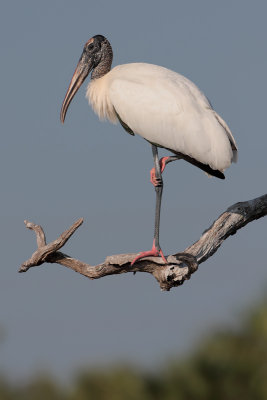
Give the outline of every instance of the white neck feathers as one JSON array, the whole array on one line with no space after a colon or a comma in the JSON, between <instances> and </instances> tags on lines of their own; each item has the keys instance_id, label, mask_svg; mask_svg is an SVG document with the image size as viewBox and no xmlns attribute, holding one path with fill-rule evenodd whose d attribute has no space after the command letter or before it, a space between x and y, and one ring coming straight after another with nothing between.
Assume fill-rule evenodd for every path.
<instances>
[{"instance_id":1,"label":"white neck feathers","mask_svg":"<svg viewBox=\"0 0 267 400\"><path fill-rule=\"evenodd\" d=\"M98 115L101 120L107 119L113 123L116 123L117 119L113 106L109 98L108 92L109 86L109 73L105 74L105 75L98 79L91 80L87 88L86 96L95 113Z\"/></svg>"}]
</instances>

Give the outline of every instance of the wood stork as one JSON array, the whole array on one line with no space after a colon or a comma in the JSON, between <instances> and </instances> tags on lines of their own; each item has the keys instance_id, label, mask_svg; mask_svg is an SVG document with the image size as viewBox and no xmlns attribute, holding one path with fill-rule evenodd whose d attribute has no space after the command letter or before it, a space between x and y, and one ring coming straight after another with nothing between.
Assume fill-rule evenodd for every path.
<instances>
[{"instance_id":1,"label":"wood stork","mask_svg":"<svg viewBox=\"0 0 267 400\"><path fill-rule=\"evenodd\" d=\"M60 118L63 124L68 107L75 94L91 70L91 80L88 86L86 95L93 109L100 119L107 119L114 123L119 122L126 131L132 135L138 134L148 141L152 146L154 166L151 171L151 181L155 187L156 195L155 227L153 245L151 250L139 254L132 263L147 256L160 256L166 261L159 243L159 231L161 200L163 187L162 173L167 163L179 159L183 159L204 171L209 175L224 179L223 171L237 160L237 146L229 128L222 118L214 111L209 101L196 85L182 75L160 66L143 63L135 63L120 65L111 69L113 54L112 48L108 40L103 35L96 35L87 41L69 86L62 105ZM158 160L158 146L171 151L174 155Z\"/></svg>"}]
</instances>

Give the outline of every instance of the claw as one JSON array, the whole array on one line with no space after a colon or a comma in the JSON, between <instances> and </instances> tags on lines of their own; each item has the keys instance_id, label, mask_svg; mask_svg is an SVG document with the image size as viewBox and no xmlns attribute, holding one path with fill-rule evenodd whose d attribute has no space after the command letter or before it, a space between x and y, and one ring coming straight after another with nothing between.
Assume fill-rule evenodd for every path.
<instances>
[{"instance_id":1,"label":"claw","mask_svg":"<svg viewBox=\"0 0 267 400\"><path fill-rule=\"evenodd\" d=\"M141 252L131 263L131 266L133 266L137 260L148 257L157 257L161 256L165 264L166 263L167 265L167 261L161 249L157 249L155 245L155 239L153 242L152 249L148 251Z\"/></svg>"},{"instance_id":2,"label":"claw","mask_svg":"<svg viewBox=\"0 0 267 400\"><path fill-rule=\"evenodd\" d=\"M158 186L157 177L156 179L155 172L155 168L153 167L150 172L150 181L155 187ZM169 158L168 156L161 158L159 162L160 162L161 172L161 174L164 170L166 166L166 163Z\"/></svg>"}]
</instances>

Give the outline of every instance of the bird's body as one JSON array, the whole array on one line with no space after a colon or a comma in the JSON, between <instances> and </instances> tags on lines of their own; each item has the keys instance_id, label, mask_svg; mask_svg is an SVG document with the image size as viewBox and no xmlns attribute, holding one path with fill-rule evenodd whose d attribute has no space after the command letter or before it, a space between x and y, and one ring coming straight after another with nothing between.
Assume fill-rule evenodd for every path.
<instances>
[{"instance_id":1,"label":"bird's body","mask_svg":"<svg viewBox=\"0 0 267 400\"><path fill-rule=\"evenodd\" d=\"M138 134L152 144L154 167L151 174L151 181L155 187L156 193L156 209L154 239L152 248L149 252L144 252L134 259L133 263L143 257L160 255L165 260L159 244L159 228L161 201L163 182L161 174L167 163L179 159L183 159L198 167L210 175L224 179L224 170L230 166L232 162L237 160L237 149L235 141L228 126L224 121L213 109L209 101L196 85L182 75L160 66L143 63L124 64L111 69L113 54L109 41L101 35L96 35L87 41L66 94L61 110L61 121L64 122L65 116L70 103L80 86L92 70L91 79L87 89L87 98L100 119L108 119L113 123L120 122L124 129L133 135ZM176 155L158 160L158 147L164 147Z\"/></svg>"},{"instance_id":2,"label":"bird's body","mask_svg":"<svg viewBox=\"0 0 267 400\"><path fill-rule=\"evenodd\" d=\"M166 68L155 65L142 63L131 63L117 66L100 78L90 81L87 90L87 98L100 119L107 119L114 123L118 122L118 116L129 127L132 132L141 136L152 143L170 150L175 153L188 156L203 164L209 165L213 170L218 170L222 172L236 159L237 154L235 141L228 126L212 108L208 100L193 82L181 75Z\"/></svg>"}]
</instances>

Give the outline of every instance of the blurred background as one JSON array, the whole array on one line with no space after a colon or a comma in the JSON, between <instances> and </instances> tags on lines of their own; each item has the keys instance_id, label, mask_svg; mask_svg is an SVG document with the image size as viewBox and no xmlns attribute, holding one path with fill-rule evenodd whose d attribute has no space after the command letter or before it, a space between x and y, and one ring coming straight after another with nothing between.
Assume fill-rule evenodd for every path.
<instances>
[{"instance_id":1,"label":"blurred background","mask_svg":"<svg viewBox=\"0 0 267 400\"><path fill-rule=\"evenodd\" d=\"M17 273L20 264L31 256L36 247L34 234L26 229L23 223L24 218L42 225L50 242L81 216L86 220L64 248L65 253L94 265L103 261L107 255L145 250L151 247L154 212L154 190L149 181L149 171L152 166L151 148L143 139L126 134L121 127L101 122L89 107L85 95L87 81L79 91L70 107L64 126L59 121L60 107L85 42L94 34L103 34L111 41L114 53L114 65L131 62L147 62L165 66L185 75L202 89L217 111L229 124L239 146L239 162L226 171L226 181L209 179L198 169L182 161L170 164L165 172L161 232L161 244L165 254L181 251L196 240L226 208L236 202L252 199L266 192L266 100L267 84L266 21L267 5L265 1L227 0L133 1L25 1L0 2L1 83L0 210L1 261L0 284L0 371L2 378L0 397L17 395L30 387L37 387L33 398L40 398L46 387L58 399L70 384L77 399L89 393L94 398L101 398L97 387L104 381L111 399L112 386L125 385L120 398L131 398L124 390L137 393L134 398L158 398L175 398L178 388L196 380L197 393L179 392L182 398L207 398L209 372L217 371L211 381L215 384L226 373L231 377L240 370L233 363L237 358L239 366L249 365L234 382L248 383L249 376L255 384L267 371L263 356L266 352L266 306L259 301L266 288L266 219L251 223L225 242L218 252L202 265L190 281L168 293L160 292L157 282L145 274L108 277L93 282L59 265L43 265L24 274ZM250 355L250 346L259 336L257 356ZM163 392L171 380L176 382L170 394ZM242 354L222 362L220 358L237 354Z\"/></svg>"}]
</instances>

